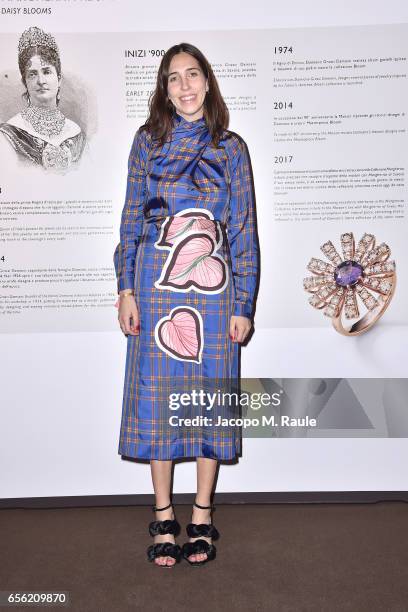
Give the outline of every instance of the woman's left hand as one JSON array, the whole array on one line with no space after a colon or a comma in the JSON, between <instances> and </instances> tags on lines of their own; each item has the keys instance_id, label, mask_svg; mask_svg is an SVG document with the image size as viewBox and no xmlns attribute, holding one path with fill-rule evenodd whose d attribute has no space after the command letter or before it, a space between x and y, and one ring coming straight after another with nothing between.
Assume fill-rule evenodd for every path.
<instances>
[{"instance_id":1,"label":"woman's left hand","mask_svg":"<svg viewBox=\"0 0 408 612\"><path fill-rule=\"evenodd\" d=\"M230 322L230 336L232 341L237 342L243 342L247 336L252 326L251 320L249 318L242 316L238 316L232 315Z\"/></svg>"}]
</instances>

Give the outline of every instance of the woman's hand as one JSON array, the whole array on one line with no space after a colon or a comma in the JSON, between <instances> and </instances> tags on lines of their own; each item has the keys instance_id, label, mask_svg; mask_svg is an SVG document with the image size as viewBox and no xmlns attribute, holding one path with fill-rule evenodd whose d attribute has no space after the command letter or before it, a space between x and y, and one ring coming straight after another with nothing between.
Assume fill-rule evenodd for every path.
<instances>
[{"instance_id":1,"label":"woman's hand","mask_svg":"<svg viewBox=\"0 0 408 612\"><path fill-rule=\"evenodd\" d=\"M238 316L232 315L230 322L230 336L232 341L237 342L243 342L247 336L252 326L251 320L249 318L242 316Z\"/></svg>"},{"instance_id":2,"label":"woman's hand","mask_svg":"<svg viewBox=\"0 0 408 612\"><path fill-rule=\"evenodd\" d=\"M118 319L122 332L126 335L139 335L140 325L139 314L134 295L122 295L120 293L118 309Z\"/></svg>"}]
</instances>

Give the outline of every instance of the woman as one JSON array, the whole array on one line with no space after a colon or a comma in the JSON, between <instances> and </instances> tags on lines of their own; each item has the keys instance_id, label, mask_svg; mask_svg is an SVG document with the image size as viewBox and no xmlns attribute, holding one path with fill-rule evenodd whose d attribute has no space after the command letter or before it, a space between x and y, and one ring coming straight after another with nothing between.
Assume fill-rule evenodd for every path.
<instances>
[{"instance_id":1,"label":"woman","mask_svg":"<svg viewBox=\"0 0 408 612\"><path fill-rule=\"evenodd\" d=\"M25 109L0 125L0 131L8 143L7 148L3 140L2 147L3 157L12 151L11 146L20 159L30 164L39 165L48 170L63 171L80 160L85 144L85 137L79 126L73 121L69 119L59 110L61 75L61 64L58 48L54 38L37 27L31 27L23 33L19 40L18 53L18 61L23 85L27 89L23 95L26 99L27 105Z\"/></svg>"},{"instance_id":2,"label":"woman","mask_svg":"<svg viewBox=\"0 0 408 612\"><path fill-rule=\"evenodd\" d=\"M163 567L173 567L182 554L191 564L201 565L215 557L215 547L212 542L219 534L211 522L211 498L218 460L234 459L241 450L239 432L233 425L221 430L211 424L201 422L199 427L168 425L175 420L174 406L168 401L193 390L225 387L238 378L239 347L250 331L258 268L258 252L254 198L249 158L245 143L235 134L227 130L228 112L209 63L196 47L183 42L169 49L162 58L146 124L137 131L130 154L126 199L122 214L119 243L114 256L118 285L118 320L128 342L119 453L126 456L150 460L155 499L156 520L150 524L149 531L156 538L148 550L148 559ZM191 522L186 528L190 539L181 549L174 541L180 527L175 519L170 498L172 459L196 456L198 488ZM201 417L209 413L208 401L201 405ZM187 408L182 415L198 415L196 404L189 413ZM218 414L223 408L217 403Z\"/></svg>"}]
</instances>

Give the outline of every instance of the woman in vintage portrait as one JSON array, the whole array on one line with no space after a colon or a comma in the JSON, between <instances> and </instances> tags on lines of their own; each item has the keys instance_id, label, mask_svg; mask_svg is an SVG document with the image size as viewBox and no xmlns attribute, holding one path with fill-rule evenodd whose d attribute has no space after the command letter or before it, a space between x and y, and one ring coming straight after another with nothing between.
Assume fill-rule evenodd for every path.
<instances>
[{"instance_id":1,"label":"woman in vintage portrait","mask_svg":"<svg viewBox=\"0 0 408 612\"><path fill-rule=\"evenodd\" d=\"M155 500L155 520L148 525L155 542L148 547L148 560L162 567L173 567L182 557L197 567L215 558L216 550L213 541L220 535L212 522L212 501L217 467L220 461L233 460L241 453L240 430L235 426L216 427L209 422L193 427L180 423L179 415L199 415L199 408L176 413L168 398L180 397L177 393L213 387L239 378L239 346L251 331L257 281L259 248L257 236L254 191L248 149L242 138L228 130L229 114L210 64L200 50L186 42L170 47L163 57L159 67L156 87L150 99L148 121L136 131L129 157L126 199L121 216L120 241L114 253L118 295L118 318L121 329L128 338L119 449L121 456L150 461ZM181 547L174 540L181 530L170 501L173 460L187 457L197 459L197 490L190 523L186 527L188 539ZM220 409L218 405L211 410L214 424ZM206 404L200 415L210 414Z\"/></svg>"},{"instance_id":2,"label":"woman in vintage portrait","mask_svg":"<svg viewBox=\"0 0 408 612\"><path fill-rule=\"evenodd\" d=\"M4 137L0 143L2 159L17 155L19 160L31 165L37 165L47 170L64 171L79 161L83 152L86 140L84 134L79 125L64 115L58 107L60 100L60 87L62 78L60 57L58 47L53 36L37 27L31 27L21 35L18 46L18 62L22 82L26 90L23 95L26 101L26 107L7 121L0 124L0 134Z\"/></svg>"}]
</instances>

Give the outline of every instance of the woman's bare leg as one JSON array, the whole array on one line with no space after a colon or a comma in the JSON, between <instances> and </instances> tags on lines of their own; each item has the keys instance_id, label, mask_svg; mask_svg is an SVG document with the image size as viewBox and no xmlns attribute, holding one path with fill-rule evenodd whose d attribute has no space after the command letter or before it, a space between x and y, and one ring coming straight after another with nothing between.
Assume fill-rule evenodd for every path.
<instances>
[{"instance_id":1,"label":"woman's bare leg","mask_svg":"<svg viewBox=\"0 0 408 612\"><path fill-rule=\"evenodd\" d=\"M197 457L197 487L196 502L200 505L205 506L209 506L211 502L211 496L213 489L216 472L218 463L217 460L201 457ZM202 510L194 506L193 505L192 522L197 524L204 523L208 524L211 520L210 510ZM203 561L207 558L207 553L198 553L189 556L190 561ZM212 539L203 537L200 539L204 539L210 543ZM190 542L194 542L197 538L190 538Z\"/></svg>"},{"instance_id":2,"label":"woman's bare leg","mask_svg":"<svg viewBox=\"0 0 408 612\"><path fill-rule=\"evenodd\" d=\"M154 491L155 493L156 507L161 508L167 506L170 502L170 494L172 470L172 460L150 460L151 472ZM174 515L172 507L156 513L156 520L161 521L170 519L174 520ZM174 535L170 534L158 535L154 537L154 543L161 543L167 541L175 543ZM167 556L162 556L155 559L155 563L159 565L172 565L176 562L174 558Z\"/></svg>"}]
</instances>

